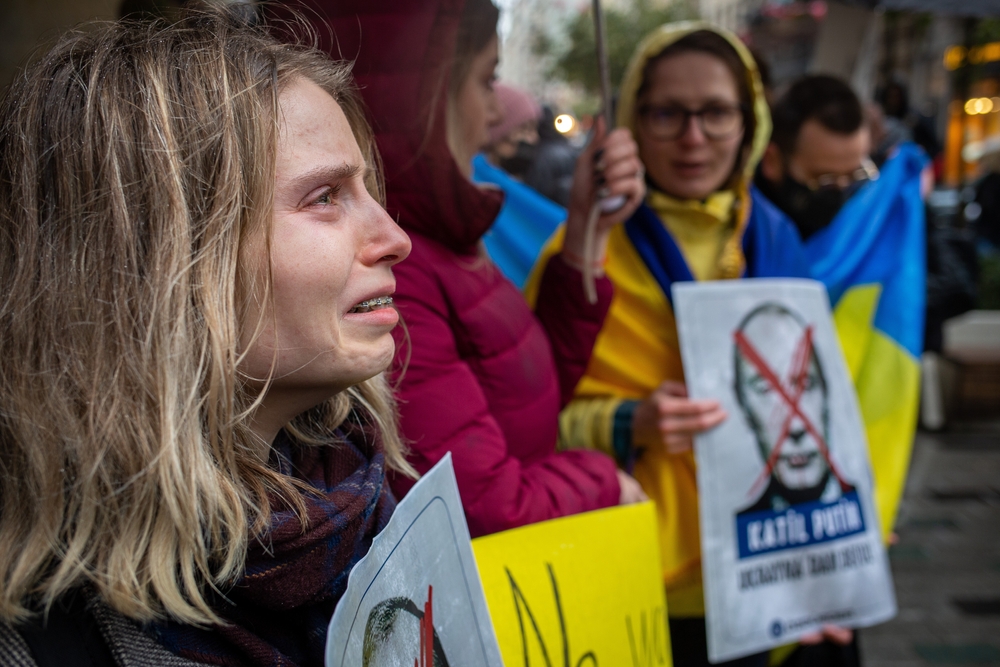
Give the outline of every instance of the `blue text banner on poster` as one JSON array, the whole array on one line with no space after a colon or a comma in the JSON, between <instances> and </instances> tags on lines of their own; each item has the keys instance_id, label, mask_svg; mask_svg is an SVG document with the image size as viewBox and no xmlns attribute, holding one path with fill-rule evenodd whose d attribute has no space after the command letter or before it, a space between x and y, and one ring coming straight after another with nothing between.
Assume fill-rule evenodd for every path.
<instances>
[{"instance_id":1,"label":"blue text banner on poster","mask_svg":"<svg viewBox=\"0 0 1000 667\"><path fill-rule=\"evenodd\" d=\"M795 548L824 543L864 533L866 528L857 493L852 490L833 502L816 501L797 504L782 511L768 510L736 514L736 524L739 559Z\"/></svg>"}]
</instances>

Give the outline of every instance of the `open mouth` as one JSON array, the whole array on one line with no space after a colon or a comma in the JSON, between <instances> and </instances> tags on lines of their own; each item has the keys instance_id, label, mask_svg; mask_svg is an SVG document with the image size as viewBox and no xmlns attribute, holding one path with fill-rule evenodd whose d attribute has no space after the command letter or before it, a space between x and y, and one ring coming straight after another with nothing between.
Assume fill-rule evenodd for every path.
<instances>
[{"instance_id":1,"label":"open mouth","mask_svg":"<svg viewBox=\"0 0 1000 667\"><path fill-rule=\"evenodd\" d=\"M393 306L393 298L390 296L381 296L375 298L369 299L361 302L351 309L348 313L364 313L383 308Z\"/></svg>"},{"instance_id":2,"label":"open mouth","mask_svg":"<svg viewBox=\"0 0 1000 667\"><path fill-rule=\"evenodd\" d=\"M791 468L803 468L810 464L817 455L814 452L809 454L797 454L782 456L782 457Z\"/></svg>"}]
</instances>

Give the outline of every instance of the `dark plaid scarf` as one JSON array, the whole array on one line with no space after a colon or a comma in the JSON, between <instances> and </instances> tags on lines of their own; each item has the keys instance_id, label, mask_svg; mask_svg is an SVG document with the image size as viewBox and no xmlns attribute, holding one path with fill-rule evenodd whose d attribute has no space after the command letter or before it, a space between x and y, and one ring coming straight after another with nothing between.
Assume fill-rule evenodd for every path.
<instances>
[{"instance_id":1,"label":"dark plaid scarf","mask_svg":"<svg viewBox=\"0 0 1000 667\"><path fill-rule=\"evenodd\" d=\"M285 506L275 505L270 530L250 546L244 575L223 597L214 596L212 605L229 624L206 629L172 623L157 624L150 629L159 642L176 654L198 662L224 666L323 666L327 627L339 598L343 595L351 567L368 552L373 537L384 528L396 504L385 476L385 463L380 444L371 445L362 428L354 424L337 433L340 442L328 447L300 447L283 431L274 443L272 462L285 474L300 478L324 492L322 496L303 494L307 506L308 528L303 533L299 519Z\"/></svg>"}]
</instances>

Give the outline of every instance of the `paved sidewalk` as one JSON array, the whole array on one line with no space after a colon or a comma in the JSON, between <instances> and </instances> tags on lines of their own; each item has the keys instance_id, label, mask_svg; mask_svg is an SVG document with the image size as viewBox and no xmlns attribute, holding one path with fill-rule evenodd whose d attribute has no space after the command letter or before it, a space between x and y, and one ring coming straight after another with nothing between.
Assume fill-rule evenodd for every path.
<instances>
[{"instance_id":1,"label":"paved sidewalk","mask_svg":"<svg viewBox=\"0 0 1000 667\"><path fill-rule=\"evenodd\" d=\"M866 667L925 667L939 665L1000 665L1000 421L962 425L942 434L918 433L907 488L897 524L899 543L889 550L899 606L899 616L884 625L861 632L862 659Z\"/></svg>"}]
</instances>

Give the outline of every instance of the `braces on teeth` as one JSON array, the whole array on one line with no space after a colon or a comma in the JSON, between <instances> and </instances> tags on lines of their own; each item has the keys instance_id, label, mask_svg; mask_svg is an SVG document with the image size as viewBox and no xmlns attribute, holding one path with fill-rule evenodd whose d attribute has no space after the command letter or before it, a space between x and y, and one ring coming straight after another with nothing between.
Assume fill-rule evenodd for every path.
<instances>
[{"instance_id":1,"label":"braces on teeth","mask_svg":"<svg viewBox=\"0 0 1000 667\"><path fill-rule=\"evenodd\" d=\"M393 304L393 300L391 296L384 296L364 301L352 308L350 312L355 313L359 313L368 312L375 309Z\"/></svg>"}]
</instances>

